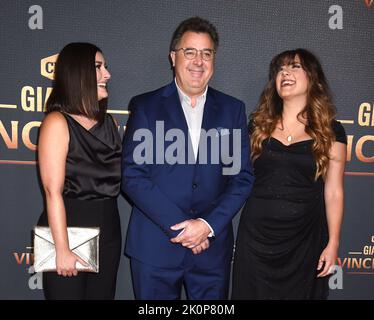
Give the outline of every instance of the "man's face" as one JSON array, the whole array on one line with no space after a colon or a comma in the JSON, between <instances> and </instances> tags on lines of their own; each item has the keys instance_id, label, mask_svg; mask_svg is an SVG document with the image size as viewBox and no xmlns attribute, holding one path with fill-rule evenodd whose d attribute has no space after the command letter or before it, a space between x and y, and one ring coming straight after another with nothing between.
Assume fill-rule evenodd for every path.
<instances>
[{"instance_id":1,"label":"man's face","mask_svg":"<svg viewBox=\"0 0 374 320\"><path fill-rule=\"evenodd\" d=\"M208 33L198 33L189 31L184 33L176 47L170 54L175 70L176 79L179 87L181 88L184 93L191 97L202 95L214 71L214 58L208 61L204 60L202 57L202 52L198 51L198 53L194 59L190 60L185 57L183 50L177 50L181 48L194 48L198 50L208 49L214 50L214 44Z\"/></svg>"}]
</instances>

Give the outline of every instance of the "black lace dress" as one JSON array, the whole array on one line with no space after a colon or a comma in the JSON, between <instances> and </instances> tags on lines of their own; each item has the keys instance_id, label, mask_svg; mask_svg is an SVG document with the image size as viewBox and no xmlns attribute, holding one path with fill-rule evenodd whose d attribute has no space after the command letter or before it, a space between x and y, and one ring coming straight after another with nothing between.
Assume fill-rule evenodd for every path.
<instances>
[{"instance_id":1,"label":"black lace dress","mask_svg":"<svg viewBox=\"0 0 374 320\"><path fill-rule=\"evenodd\" d=\"M234 261L232 299L325 299L328 295L328 277L317 278L317 267L319 258L328 241L328 234L324 198L324 183L321 177L316 182L314 178L316 166L311 150L312 140L300 141L287 146L272 137L263 141L263 152L254 163L255 181L252 193L243 210L239 225ZM332 125L337 141L346 144L346 137L344 129L340 122L334 121Z\"/></svg>"}]
</instances>

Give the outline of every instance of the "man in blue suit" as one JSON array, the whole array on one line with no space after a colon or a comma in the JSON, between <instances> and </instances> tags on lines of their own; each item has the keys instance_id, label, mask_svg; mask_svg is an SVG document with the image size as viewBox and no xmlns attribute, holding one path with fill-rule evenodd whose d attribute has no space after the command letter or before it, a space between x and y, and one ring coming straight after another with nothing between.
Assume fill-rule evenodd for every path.
<instances>
[{"instance_id":1,"label":"man in blue suit","mask_svg":"<svg viewBox=\"0 0 374 320\"><path fill-rule=\"evenodd\" d=\"M253 175L250 163L249 141L244 103L209 87L208 83L214 72L215 55L218 45L218 35L214 26L209 22L198 17L193 17L182 22L175 30L170 48L170 56L176 77L170 84L151 92L134 97L129 104L131 112L123 142L123 174L122 189L134 204L128 229L125 253L131 258L131 268L136 299L180 299L182 285L184 285L188 299L227 299L233 246L232 218L238 212L249 195L253 182Z\"/></svg>"}]
</instances>

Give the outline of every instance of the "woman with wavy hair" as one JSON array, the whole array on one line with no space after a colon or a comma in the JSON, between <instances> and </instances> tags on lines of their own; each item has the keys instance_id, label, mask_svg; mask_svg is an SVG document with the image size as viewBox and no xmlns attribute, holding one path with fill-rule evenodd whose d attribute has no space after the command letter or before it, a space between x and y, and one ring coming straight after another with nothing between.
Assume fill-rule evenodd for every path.
<instances>
[{"instance_id":1,"label":"woman with wavy hair","mask_svg":"<svg viewBox=\"0 0 374 320\"><path fill-rule=\"evenodd\" d=\"M234 260L233 299L326 299L328 295L328 277L337 258L343 213L343 180L346 155L346 135L343 127L335 118L336 113L326 79L318 59L311 53L303 48L280 53L270 63L269 80L261 96L258 107L251 116L249 125L251 146L251 155L256 179L252 193L243 210L239 226Z\"/></svg>"}]
</instances>

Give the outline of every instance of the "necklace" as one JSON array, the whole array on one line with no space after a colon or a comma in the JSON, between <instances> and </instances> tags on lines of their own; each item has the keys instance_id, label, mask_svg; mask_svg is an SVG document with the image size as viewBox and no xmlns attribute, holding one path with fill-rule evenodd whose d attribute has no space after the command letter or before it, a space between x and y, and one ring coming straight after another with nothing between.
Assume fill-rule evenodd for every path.
<instances>
[{"instance_id":1,"label":"necklace","mask_svg":"<svg viewBox=\"0 0 374 320\"><path fill-rule=\"evenodd\" d=\"M288 142L291 142L293 139L293 137L290 131L283 121L282 122L283 128L287 130L288 134L286 138Z\"/></svg>"}]
</instances>

